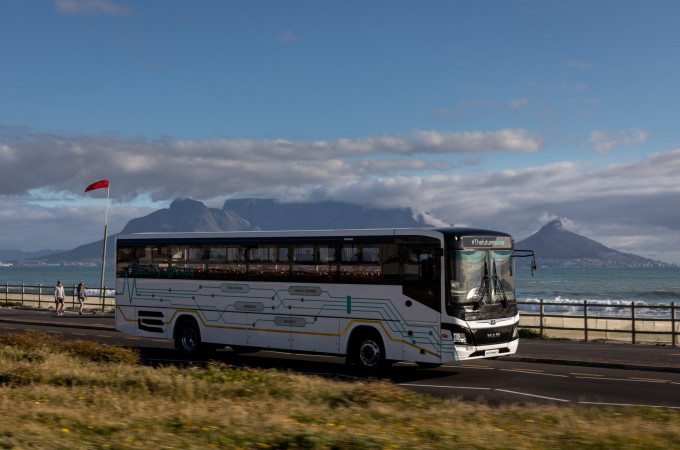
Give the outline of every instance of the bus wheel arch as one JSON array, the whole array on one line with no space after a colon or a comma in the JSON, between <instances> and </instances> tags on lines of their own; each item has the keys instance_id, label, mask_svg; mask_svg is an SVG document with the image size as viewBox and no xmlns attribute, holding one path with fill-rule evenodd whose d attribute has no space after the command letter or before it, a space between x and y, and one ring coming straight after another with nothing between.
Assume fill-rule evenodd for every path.
<instances>
[{"instance_id":1,"label":"bus wheel arch","mask_svg":"<svg viewBox=\"0 0 680 450\"><path fill-rule=\"evenodd\" d=\"M180 351L186 355L194 355L199 354L203 346L202 344L201 337L200 328L195 318L189 315L185 315L178 318L175 323L174 334L175 345Z\"/></svg>"},{"instance_id":2,"label":"bus wheel arch","mask_svg":"<svg viewBox=\"0 0 680 450\"><path fill-rule=\"evenodd\" d=\"M369 326L359 326L353 330L348 341L346 357L348 363L357 365L361 370L369 372L376 372L383 368L387 365L384 342L381 335L377 329Z\"/></svg>"}]
</instances>

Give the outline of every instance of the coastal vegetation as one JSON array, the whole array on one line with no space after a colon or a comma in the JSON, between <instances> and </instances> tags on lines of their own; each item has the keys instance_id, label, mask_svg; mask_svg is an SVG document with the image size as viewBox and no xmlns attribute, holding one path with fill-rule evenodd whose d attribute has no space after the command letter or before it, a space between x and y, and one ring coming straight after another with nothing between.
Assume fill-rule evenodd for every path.
<instances>
[{"instance_id":1,"label":"coastal vegetation","mask_svg":"<svg viewBox=\"0 0 680 450\"><path fill-rule=\"evenodd\" d=\"M420 395L384 381L342 381L287 372L238 368L215 362L203 367L151 367L142 364L135 350L83 341L65 341L51 334L0 334L0 448L441 448L546 448L550 447L611 448L615 447L674 448L680 440L680 412L672 409L568 407L525 405L493 406L456 400L444 400Z\"/></svg>"}]
</instances>

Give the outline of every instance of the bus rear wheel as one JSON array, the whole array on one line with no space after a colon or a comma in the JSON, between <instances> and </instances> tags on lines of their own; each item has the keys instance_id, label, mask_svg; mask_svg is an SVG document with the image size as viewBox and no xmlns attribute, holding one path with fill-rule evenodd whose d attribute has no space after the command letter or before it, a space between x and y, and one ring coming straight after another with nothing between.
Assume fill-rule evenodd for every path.
<instances>
[{"instance_id":1,"label":"bus rear wheel","mask_svg":"<svg viewBox=\"0 0 680 450\"><path fill-rule=\"evenodd\" d=\"M175 346L184 354L188 356L193 356L199 354L202 348L200 332L198 325L193 318L189 318L180 322L175 333Z\"/></svg>"},{"instance_id":2,"label":"bus rear wheel","mask_svg":"<svg viewBox=\"0 0 680 450\"><path fill-rule=\"evenodd\" d=\"M372 373L376 372L384 368L386 364L384 345L380 336L375 330L371 330L362 332L353 340L348 357L349 360L357 365L362 371Z\"/></svg>"}]
</instances>

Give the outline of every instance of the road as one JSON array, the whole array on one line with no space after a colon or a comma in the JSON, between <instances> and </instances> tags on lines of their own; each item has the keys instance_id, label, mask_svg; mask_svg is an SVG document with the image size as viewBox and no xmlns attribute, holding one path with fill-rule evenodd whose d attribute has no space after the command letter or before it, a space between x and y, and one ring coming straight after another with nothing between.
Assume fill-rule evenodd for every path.
<instances>
[{"instance_id":1,"label":"road","mask_svg":"<svg viewBox=\"0 0 680 450\"><path fill-rule=\"evenodd\" d=\"M417 392L444 398L458 398L468 401L479 401L490 405L511 404L560 404L663 407L680 409L680 348L669 346L635 345L612 343L591 343L568 341L521 340L518 353L514 356L490 360L477 360L447 364L437 369L420 369L411 363L397 363L381 376L399 385ZM173 348L173 344L170 340L142 338L125 335L116 331L112 314L89 314L81 316L67 313L59 318L49 311L2 308L0 312L0 333L31 330L62 335L66 339L89 339L112 345L122 345L139 349L145 362L151 364L202 363L183 359ZM344 379L354 379L364 377L344 364L344 358L331 356L301 355L284 352L264 351L247 354L236 354L227 349L215 352L211 357L229 364L244 367L275 368Z\"/></svg>"}]
</instances>

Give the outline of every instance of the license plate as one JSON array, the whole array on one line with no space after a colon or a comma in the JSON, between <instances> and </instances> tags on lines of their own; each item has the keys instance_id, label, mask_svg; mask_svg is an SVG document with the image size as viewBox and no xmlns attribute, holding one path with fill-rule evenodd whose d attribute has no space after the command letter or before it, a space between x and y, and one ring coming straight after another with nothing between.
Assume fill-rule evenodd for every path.
<instances>
[{"instance_id":1,"label":"license plate","mask_svg":"<svg viewBox=\"0 0 680 450\"><path fill-rule=\"evenodd\" d=\"M491 357L498 356L500 353L499 349L495 349L491 350L486 350L485 353L485 357Z\"/></svg>"}]
</instances>

